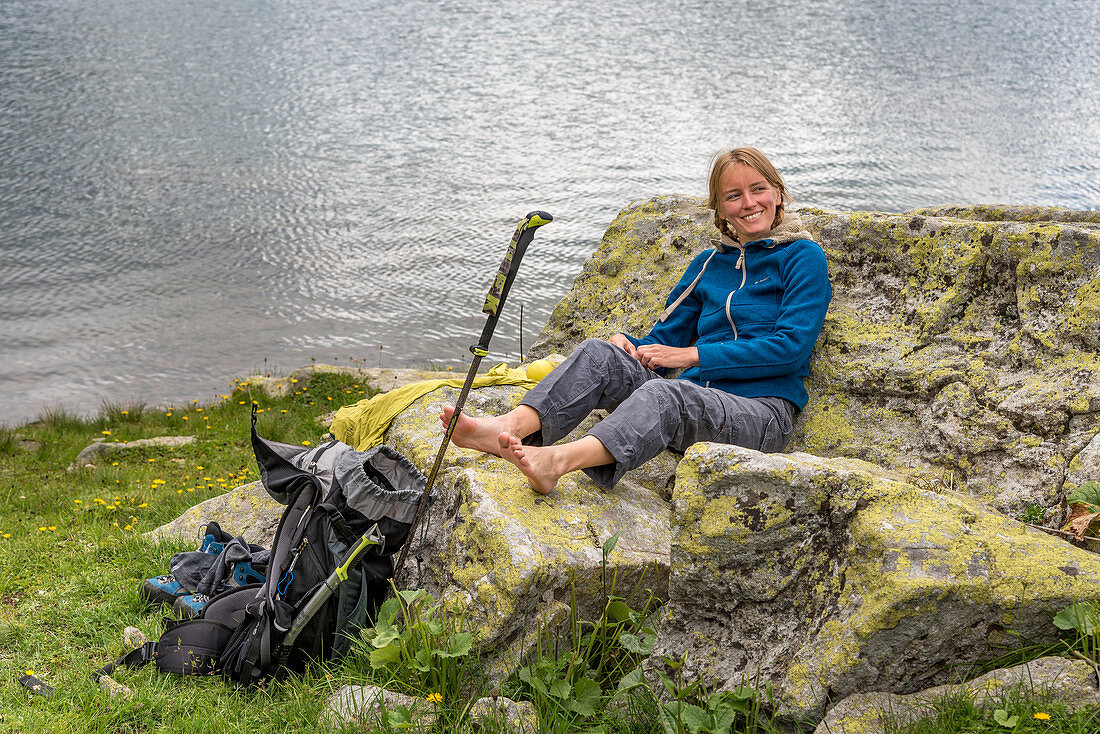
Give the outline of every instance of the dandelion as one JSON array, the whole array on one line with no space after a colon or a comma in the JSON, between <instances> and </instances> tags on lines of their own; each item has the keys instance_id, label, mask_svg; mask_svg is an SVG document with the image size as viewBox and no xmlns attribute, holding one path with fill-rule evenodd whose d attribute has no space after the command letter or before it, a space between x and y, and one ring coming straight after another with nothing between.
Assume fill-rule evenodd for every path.
<instances>
[{"instance_id":1,"label":"dandelion","mask_svg":"<svg viewBox=\"0 0 1100 734\"><path fill-rule=\"evenodd\" d=\"M82 500L78 499L76 499L75 498L74 503L78 504L82 504Z\"/></svg>"},{"instance_id":2,"label":"dandelion","mask_svg":"<svg viewBox=\"0 0 1100 734\"><path fill-rule=\"evenodd\" d=\"M238 401L239 406L240 405L242 405L246 404L246 401L245 401L241 400L243 401Z\"/></svg>"},{"instance_id":3,"label":"dandelion","mask_svg":"<svg viewBox=\"0 0 1100 734\"><path fill-rule=\"evenodd\" d=\"M173 415L174 414L170 411L166 413L166 417L172 417Z\"/></svg>"},{"instance_id":4,"label":"dandelion","mask_svg":"<svg viewBox=\"0 0 1100 734\"><path fill-rule=\"evenodd\" d=\"M307 440L302 442L302 445L306 446L310 446L311 444L311 442Z\"/></svg>"},{"instance_id":5,"label":"dandelion","mask_svg":"<svg viewBox=\"0 0 1100 734\"><path fill-rule=\"evenodd\" d=\"M157 460L154 458L149 458L148 461L149 463L153 463Z\"/></svg>"},{"instance_id":6,"label":"dandelion","mask_svg":"<svg viewBox=\"0 0 1100 734\"><path fill-rule=\"evenodd\" d=\"M51 532L56 531L56 526L49 526L48 530Z\"/></svg>"},{"instance_id":7,"label":"dandelion","mask_svg":"<svg viewBox=\"0 0 1100 734\"><path fill-rule=\"evenodd\" d=\"M9 533L5 533L1 536L5 539L9 539L11 536L11 534Z\"/></svg>"},{"instance_id":8,"label":"dandelion","mask_svg":"<svg viewBox=\"0 0 1100 734\"><path fill-rule=\"evenodd\" d=\"M200 407L201 408L196 408L196 412L204 412L204 409Z\"/></svg>"},{"instance_id":9,"label":"dandelion","mask_svg":"<svg viewBox=\"0 0 1100 734\"><path fill-rule=\"evenodd\" d=\"M433 703L441 703L443 699L442 694L438 692L433 692L426 697L426 700Z\"/></svg>"},{"instance_id":10,"label":"dandelion","mask_svg":"<svg viewBox=\"0 0 1100 734\"><path fill-rule=\"evenodd\" d=\"M290 382L293 383L297 383L298 381L298 379L296 378L291 378Z\"/></svg>"},{"instance_id":11,"label":"dandelion","mask_svg":"<svg viewBox=\"0 0 1100 734\"><path fill-rule=\"evenodd\" d=\"M112 466L118 466L119 464L119 462L115 461L117 462L112 462Z\"/></svg>"},{"instance_id":12,"label":"dandelion","mask_svg":"<svg viewBox=\"0 0 1100 734\"><path fill-rule=\"evenodd\" d=\"M283 414L286 414L288 411L286 409L282 409L280 412Z\"/></svg>"},{"instance_id":13,"label":"dandelion","mask_svg":"<svg viewBox=\"0 0 1100 734\"><path fill-rule=\"evenodd\" d=\"M47 527L43 526L41 527L39 527L39 531L41 532L45 532L49 529Z\"/></svg>"},{"instance_id":14,"label":"dandelion","mask_svg":"<svg viewBox=\"0 0 1100 734\"><path fill-rule=\"evenodd\" d=\"M103 430L101 434L107 436L112 435L112 434L110 430Z\"/></svg>"},{"instance_id":15,"label":"dandelion","mask_svg":"<svg viewBox=\"0 0 1100 734\"><path fill-rule=\"evenodd\" d=\"M1038 712L1033 715L1034 719L1042 721L1046 721L1050 719L1050 715L1044 712Z\"/></svg>"},{"instance_id":16,"label":"dandelion","mask_svg":"<svg viewBox=\"0 0 1100 734\"><path fill-rule=\"evenodd\" d=\"M186 416L182 416L182 420L184 420L184 421L188 420L188 416L184 415Z\"/></svg>"},{"instance_id":17,"label":"dandelion","mask_svg":"<svg viewBox=\"0 0 1100 734\"><path fill-rule=\"evenodd\" d=\"M35 675L35 671L33 669L29 669L25 671L26 675L31 676Z\"/></svg>"},{"instance_id":18,"label":"dandelion","mask_svg":"<svg viewBox=\"0 0 1100 734\"><path fill-rule=\"evenodd\" d=\"M124 410L122 410L121 413L121 415L128 415L129 413L128 411Z\"/></svg>"},{"instance_id":19,"label":"dandelion","mask_svg":"<svg viewBox=\"0 0 1100 734\"><path fill-rule=\"evenodd\" d=\"M144 508L148 507L148 503L144 502L138 505L139 508Z\"/></svg>"}]
</instances>

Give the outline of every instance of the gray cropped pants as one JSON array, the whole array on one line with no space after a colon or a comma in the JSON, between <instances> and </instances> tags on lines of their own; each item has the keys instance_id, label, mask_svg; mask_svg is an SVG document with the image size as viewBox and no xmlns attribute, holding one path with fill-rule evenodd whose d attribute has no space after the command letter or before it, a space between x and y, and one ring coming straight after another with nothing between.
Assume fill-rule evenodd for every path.
<instances>
[{"instance_id":1,"label":"gray cropped pants","mask_svg":"<svg viewBox=\"0 0 1100 734\"><path fill-rule=\"evenodd\" d=\"M539 413L542 429L523 440L530 445L550 445L565 437L596 408L613 411L586 434L597 437L616 461L612 464L584 469L584 473L604 488L612 488L628 470L634 469L667 448L683 451L696 442L705 441L733 444L766 452L780 452L790 440L796 405L779 397L745 398L683 380L662 378L622 349L603 340L587 339L520 401Z\"/></svg>"}]
</instances>

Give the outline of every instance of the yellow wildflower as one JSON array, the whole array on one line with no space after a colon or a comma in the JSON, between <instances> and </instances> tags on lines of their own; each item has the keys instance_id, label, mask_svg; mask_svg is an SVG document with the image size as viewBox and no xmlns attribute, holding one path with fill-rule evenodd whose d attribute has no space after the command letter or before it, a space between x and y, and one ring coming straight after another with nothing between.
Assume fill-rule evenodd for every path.
<instances>
[{"instance_id":1,"label":"yellow wildflower","mask_svg":"<svg viewBox=\"0 0 1100 734\"><path fill-rule=\"evenodd\" d=\"M103 430L102 433L102 435L108 435L106 436L112 435L110 430Z\"/></svg>"},{"instance_id":2,"label":"yellow wildflower","mask_svg":"<svg viewBox=\"0 0 1100 734\"><path fill-rule=\"evenodd\" d=\"M1044 712L1038 712L1033 715L1033 719L1044 721L1051 719L1050 715Z\"/></svg>"},{"instance_id":3,"label":"yellow wildflower","mask_svg":"<svg viewBox=\"0 0 1100 734\"><path fill-rule=\"evenodd\" d=\"M426 697L427 701L435 703L441 703L443 699L442 694L438 692L433 692Z\"/></svg>"}]
</instances>

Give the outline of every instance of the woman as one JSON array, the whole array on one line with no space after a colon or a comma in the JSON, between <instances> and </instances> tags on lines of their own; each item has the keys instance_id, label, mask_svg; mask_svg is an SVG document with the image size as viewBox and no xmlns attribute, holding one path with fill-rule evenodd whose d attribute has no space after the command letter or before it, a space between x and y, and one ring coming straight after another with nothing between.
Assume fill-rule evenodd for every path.
<instances>
[{"instance_id":1,"label":"woman","mask_svg":"<svg viewBox=\"0 0 1100 734\"><path fill-rule=\"evenodd\" d=\"M668 307L650 333L641 339L618 333L606 341L589 339L527 394L517 408L501 416L476 418L461 414L451 438L456 445L497 455L517 465L537 492L549 493L564 474L579 469L608 489L627 472L669 447L682 451L698 441L730 443L766 452L782 451L790 438L794 418L809 399L802 380L808 375L811 352L820 332L831 295L825 253L801 228L799 216L783 212L789 197L781 176L763 154L753 148L738 148L716 155L710 169L708 206L713 209L721 240L693 260L668 298ZM595 408L613 411L580 439L554 446ZM447 406L439 418L447 426L454 410ZM663 379L664 372L685 367L676 379Z\"/></svg>"}]
</instances>

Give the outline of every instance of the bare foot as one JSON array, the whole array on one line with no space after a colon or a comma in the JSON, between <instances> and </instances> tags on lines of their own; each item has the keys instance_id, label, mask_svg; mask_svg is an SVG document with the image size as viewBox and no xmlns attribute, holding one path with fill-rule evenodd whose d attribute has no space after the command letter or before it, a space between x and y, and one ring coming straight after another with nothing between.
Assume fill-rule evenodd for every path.
<instances>
[{"instance_id":1,"label":"bare foot","mask_svg":"<svg viewBox=\"0 0 1100 734\"><path fill-rule=\"evenodd\" d=\"M461 412L450 440L459 447L479 450L500 457L500 448L497 437L505 427L498 417L475 418ZM454 408L446 405L439 417L444 429L448 426L454 413Z\"/></svg>"},{"instance_id":2,"label":"bare foot","mask_svg":"<svg viewBox=\"0 0 1100 734\"><path fill-rule=\"evenodd\" d=\"M553 453L556 447L524 446L516 436L502 431L497 437L500 456L512 463L523 472L532 488L539 493L546 494L553 490L563 473L557 471L553 461Z\"/></svg>"}]
</instances>

